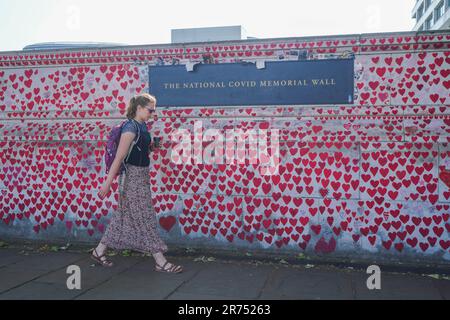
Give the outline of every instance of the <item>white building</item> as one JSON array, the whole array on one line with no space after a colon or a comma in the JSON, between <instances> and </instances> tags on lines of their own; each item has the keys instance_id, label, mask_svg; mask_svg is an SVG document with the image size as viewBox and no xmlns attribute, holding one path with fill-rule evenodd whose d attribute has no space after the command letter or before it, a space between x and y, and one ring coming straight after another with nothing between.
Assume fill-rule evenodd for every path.
<instances>
[{"instance_id":1,"label":"white building","mask_svg":"<svg viewBox=\"0 0 450 320\"><path fill-rule=\"evenodd\" d=\"M414 31L435 30L439 30L450 29L450 0L416 0L416 3L413 9L412 14L412 18L416 19L416 23L413 29Z\"/></svg>"},{"instance_id":2,"label":"white building","mask_svg":"<svg viewBox=\"0 0 450 320\"><path fill-rule=\"evenodd\" d=\"M247 37L247 33L245 29L241 26L224 26L220 27L209 27L199 28L177 29L171 29L171 42L174 43L202 42L219 41L242 40L246 39L250 39L253 37Z\"/></svg>"}]
</instances>

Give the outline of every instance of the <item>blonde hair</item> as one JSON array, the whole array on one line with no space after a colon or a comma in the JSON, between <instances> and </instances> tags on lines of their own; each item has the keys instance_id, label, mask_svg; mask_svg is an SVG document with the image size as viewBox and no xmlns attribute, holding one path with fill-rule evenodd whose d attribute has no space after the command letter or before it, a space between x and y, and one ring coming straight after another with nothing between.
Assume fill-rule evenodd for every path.
<instances>
[{"instance_id":1,"label":"blonde hair","mask_svg":"<svg viewBox=\"0 0 450 320\"><path fill-rule=\"evenodd\" d=\"M126 116L128 119L132 119L136 117L137 108L139 105L144 107L152 103L156 104L157 101L155 97L147 93L143 93L133 97L130 99L128 107L127 106Z\"/></svg>"}]
</instances>

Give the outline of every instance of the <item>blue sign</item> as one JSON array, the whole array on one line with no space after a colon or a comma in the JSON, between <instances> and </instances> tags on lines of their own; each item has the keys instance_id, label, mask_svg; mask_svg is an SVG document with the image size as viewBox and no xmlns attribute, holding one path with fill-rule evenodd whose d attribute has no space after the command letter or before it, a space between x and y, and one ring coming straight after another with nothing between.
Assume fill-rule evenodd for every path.
<instances>
[{"instance_id":1,"label":"blue sign","mask_svg":"<svg viewBox=\"0 0 450 320\"><path fill-rule=\"evenodd\" d=\"M158 66L149 66L149 92L156 97L159 106L205 106L288 105L297 104L301 105L320 104L353 104L354 80L354 59L346 59L309 60L303 61L274 61L266 62L264 68L258 69L254 63L247 62L239 63L207 64L198 64L194 66L193 71L187 71L186 65Z\"/></svg>"}]
</instances>

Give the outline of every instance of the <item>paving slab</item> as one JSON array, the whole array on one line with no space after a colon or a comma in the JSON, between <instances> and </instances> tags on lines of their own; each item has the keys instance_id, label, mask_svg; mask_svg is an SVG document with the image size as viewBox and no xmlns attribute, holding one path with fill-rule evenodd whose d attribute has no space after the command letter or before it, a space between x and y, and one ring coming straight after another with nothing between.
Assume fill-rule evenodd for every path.
<instances>
[{"instance_id":1,"label":"paving slab","mask_svg":"<svg viewBox=\"0 0 450 320\"><path fill-rule=\"evenodd\" d=\"M0 248L0 300L27 300L32 299L55 300L65 299L92 300L104 299L137 300L301 300L340 300L369 299L409 300L426 299L435 300L450 299L450 279L441 275L439 279L420 274L381 271L381 290L369 290L366 285L369 275L363 270L326 265L308 265L263 262L238 259L205 259L205 257L181 255L167 257L170 262L182 265L184 270L181 274L160 273L154 270L155 263L152 257L136 254L129 256L118 254L109 258L116 264L111 268L100 267L90 259L89 254L81 251L61 252L30 252L24 254L23 250ZM81 273L81 290L68 290L67 285L68 274L67 267L71 265L79 266Z\"/></svg>"}]
</instances>

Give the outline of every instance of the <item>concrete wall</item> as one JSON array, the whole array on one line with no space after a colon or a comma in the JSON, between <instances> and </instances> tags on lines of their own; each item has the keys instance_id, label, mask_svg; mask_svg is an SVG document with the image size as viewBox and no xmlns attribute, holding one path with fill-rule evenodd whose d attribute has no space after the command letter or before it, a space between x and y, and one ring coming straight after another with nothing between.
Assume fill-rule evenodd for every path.
<instances>
[{"instance_id":1,"label":"concrete wall","mask_svg":"<svg viewBox=\"0 0 450 320\"><path fill-rule=\"evenodd\" d=\"M216 63L240 61L297 59L294 50L307 50L309 58L321 59L355 54L355 105L204 107L158 109L159 121L149 128L154 136L163 136L165 149L152 155L150 181L161 234L170 245L247 250L329 257L364 257L399 261L446 262L450 260L450 111L450 32L430 33L395 33L236 41L50 52L0 52L0 237L95 243L100 238L118 201L117 180L110 197L101 202L96 195L105 177L103 158L104 143L111 126L123 119L127 101L135 93L147 91L147 64L168 64L201 61L208 55ZM280 152L282 161L279 175L261 176L255 165L176 165L170 162L170 131L175 128L192 129L195 120L202 120L204 128L277 128L281 130Z\"/></svg>"}]
</instances>

